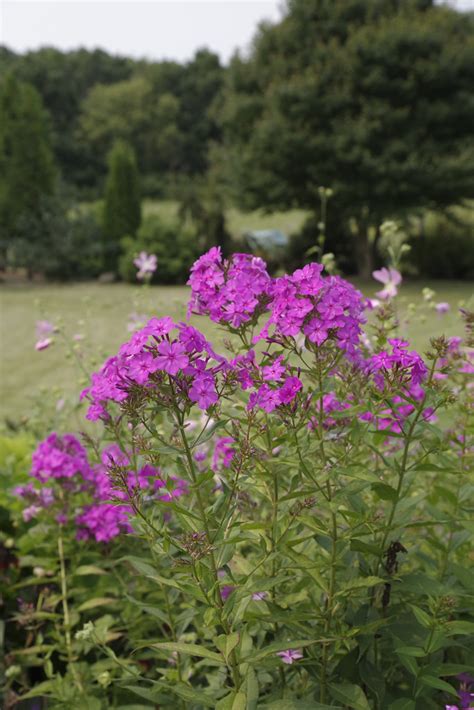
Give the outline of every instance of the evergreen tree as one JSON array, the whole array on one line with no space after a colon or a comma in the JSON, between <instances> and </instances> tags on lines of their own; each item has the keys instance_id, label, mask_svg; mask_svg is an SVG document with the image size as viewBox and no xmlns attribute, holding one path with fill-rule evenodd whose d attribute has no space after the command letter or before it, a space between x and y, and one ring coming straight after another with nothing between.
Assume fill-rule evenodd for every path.
<instances>
[{"instance_id":1,"label":"evergreen tree","mask_svg":"<svg viewBox=\"0 0 474 710\"><path fill-rule=\"evenodd\" d=\"M139 183L139 178L135 155L132 148L126 143L122 141L117 141L110 152L108 160L109 170L106 184L103 222L104 248L106 267L112 270L116 270L120 247L120 240L126 236L134 236L141 222L141 207Z\"/></svg>"},{"instance_id":2,"label":"evergreen tree","mask_svg":"<svg viewBox=\"0 0 474 710\"><path fill-rule=\"evenodd\" d=\"M30 237L35 243L31 245L36 250L43 245L37 242L47 240L48 232L42 228L45 201L54 194L56 181L56 170L50 140L48 116L43 106L40 96L33 86L19 81L12 75L8 75L0 86L0 224L2 252L4 256L8 248L14 246L15 240L21 237L28 247L28 235L22 235L21 223L27 223L34 226Z\"/></svg>"}]
</instances>

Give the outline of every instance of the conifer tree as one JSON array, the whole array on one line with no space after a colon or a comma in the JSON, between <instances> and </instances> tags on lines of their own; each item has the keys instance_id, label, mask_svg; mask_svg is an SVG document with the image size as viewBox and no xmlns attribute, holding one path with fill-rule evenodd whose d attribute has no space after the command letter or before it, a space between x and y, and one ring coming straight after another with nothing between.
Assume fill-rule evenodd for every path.
<instances>
[{"instance_id":1,"label":"conifer tree","mask_svg":"<svg viewBox=\"0 0 474 710\"><path fill-rule=\"evenodd\" d=\"M117 141L110 152L108 160L109 170L106 183L103 222L104 247L106 267L112 270L116 269L120 248L120 240L126 236L135 236L141 221L141 207L139 181L136 159L133 149L126 143L122 141Z\"/></svg>"}]
</instances>

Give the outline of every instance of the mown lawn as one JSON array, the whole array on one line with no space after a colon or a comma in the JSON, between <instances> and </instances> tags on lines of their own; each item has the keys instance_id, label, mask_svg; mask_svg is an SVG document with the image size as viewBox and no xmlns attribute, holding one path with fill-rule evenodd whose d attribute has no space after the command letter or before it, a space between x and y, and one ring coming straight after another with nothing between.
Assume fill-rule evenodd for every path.
<instances>
[{"instance_id":1,"label":"mown lawn","mask_svg":"<svg viewBox=\"0 0 474 710\"><path fill-rule=\"evenodd\" d=\"M58 336L53 346L42 352L35 352L35 322L40 319L48 319L61 326L70 339L76 334L85 336L74 348L85 353L83 361L87 369L98 366L105 357L115 351L118 345L128 338L127 324L131 313L169 315L178 320L184 320L188 295L187 287L153 287L149 289L124 284L102 285L95 283L68 285L1 285L0 290L1 330L1 362L0 423L7 416L14 419L29 415L33 399L42 393L49 399L68 398L74 400L86 381L86 376L80 369L72 353L66 359L67 347ZM472 297L472 290L467 282L441 282L404 284L399 299L402 334L411 337L415 346L423 350L432 336L443 332L447 335L463 334L456 306ZM436 300L450 302L452 311L443 317L424 308L425 320L419 318L407 325L403 323L408 304L421 301L421 289L425 284L436 290ZM197 319L200 328L217 343L223 336L205 318ZM368 295L373 295L378 285L356 283Z\"/></svg>"}]
</instances>

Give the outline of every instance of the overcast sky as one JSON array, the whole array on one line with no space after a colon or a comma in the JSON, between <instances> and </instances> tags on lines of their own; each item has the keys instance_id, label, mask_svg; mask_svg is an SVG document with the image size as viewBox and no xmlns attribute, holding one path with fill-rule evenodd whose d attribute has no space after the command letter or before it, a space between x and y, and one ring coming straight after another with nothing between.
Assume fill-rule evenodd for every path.
<instances>
[{"instance_id":1,"label":"overcast sky","mask_svg":"<svg viewBox=\"0 0 474 710\"><path fill-rule=\"evenodd\" d=\"M99 47L116 54L155 59L173 59L181 61L190 59L198 48L206 46L216 52L225 63L236 48L247 48L257 26L263 20L277 21L281 15L282 0L98 0L55 0L0 0L0 43L20 52L46 45L66 50L81 46L89 48ZM451 0L451 4L463 9L474 9L474 0Z\"/></svg>"}]
</instances>

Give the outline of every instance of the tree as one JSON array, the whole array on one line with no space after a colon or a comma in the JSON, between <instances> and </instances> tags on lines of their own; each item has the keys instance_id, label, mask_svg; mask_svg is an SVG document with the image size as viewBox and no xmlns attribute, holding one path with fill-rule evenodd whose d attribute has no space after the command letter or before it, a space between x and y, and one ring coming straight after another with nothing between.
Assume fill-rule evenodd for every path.
<instances>
[{"instance_id":1,"label":"tree","mask_svg":"<svg viewBox=\"0 0 474 710\"><path fill-rule=\"evenodd\" d=\"M37 91L30 85L18 80L10 73L0 85L0 230L2 234L2 249L4 253L7 249L14 246L22 231L21 224L34 225L29 240L37 242L47 239L47 230L43 229L44 202L54 194L57 174L50 139L48 116ZM28 244L28 235L22 235L22 239Z\"/></svg>"},{"instance_id":2,"label":"tree","mask_svg":"<svg viewBox=\"0 0 474 710\"><path fill-rule=\"evenodd\" d=\"M126 143L122 141L117 141L110 152L108 161L109 169L105 191L104 215L103 220L104 250L107 269L115 270L120 249L120 240L125 236L134 236L141 222L141 207L139 183L139 178L135 155L132 148Z\"/></svg>"},{"instance_id":3,"label":"tree","mask_svg":"<svg viewBox=\"0 0 474 710\"><path fill-rule=\"evenodd\" d=\"M286 17L278 25L261 27L249 60L233 59L222 115L228 163L240 201L247 207L288 208L296 206L315 211L320 185L333 188L332 208L348 222L351 217L359 272L366 277L371 269L371 248L367 238L370 226L376 231L382 220L419 207L444 207L474 195L474 143L470 121L474 108L474 28L460 13L419 0L290 0Z\"/></svg>"}]
</instances>

